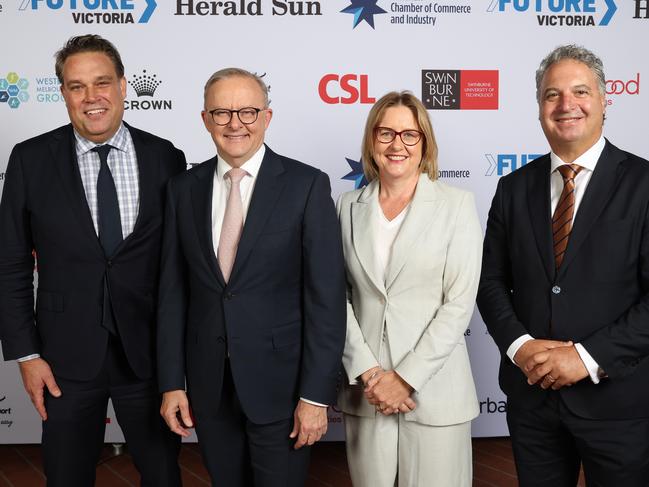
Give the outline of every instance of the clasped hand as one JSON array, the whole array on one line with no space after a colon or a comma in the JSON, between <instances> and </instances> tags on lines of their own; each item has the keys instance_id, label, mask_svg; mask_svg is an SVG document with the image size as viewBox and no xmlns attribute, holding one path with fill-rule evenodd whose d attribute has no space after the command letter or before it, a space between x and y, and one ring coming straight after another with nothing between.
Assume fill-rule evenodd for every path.
<instances>
[{"instance_id":1,"label":"clasped hand","mask_svg":"<svg viewBox=\"0 0 649 487\"><path fill-rule=\"evenodd\" d=\"M386 371L378 367L376 367L365 372L361 377L361 379L365 385L364 392L365 397L369 404L375 406L376 410L384 415L389 415L400 412L405 413L412 411L416 408L416 402L410 397L414 389L393 370Z\"/></svg>"},{"instance_id":2,"label":"clasped hand","mask_svg":"<svg viewBox=\"0 0 649 487\"><path fill-rule=\"evenodd\" d=\"M514 360L521 370L526 375L528 384L532 385L537 384L544 389L550 388L557 390L565 386L569 386L589 376L588 372L572 341L561 342L563 341L533 339L523 344L516 353Z\"/></svg>"}]
</instances>

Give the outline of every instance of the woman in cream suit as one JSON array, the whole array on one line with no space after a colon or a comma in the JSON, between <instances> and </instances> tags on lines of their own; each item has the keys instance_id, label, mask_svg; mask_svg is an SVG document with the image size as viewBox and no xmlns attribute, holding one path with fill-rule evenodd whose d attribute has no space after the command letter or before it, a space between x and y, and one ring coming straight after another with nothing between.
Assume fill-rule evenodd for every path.
<instances>
[{"instance_id":1,"label":"woman in cream suit","mask_svg":"<svg viewBox=\"0 0 649 487\"><path fill-rule=\"evenodd\" d=\"M480 271L482 236L472 194L437 181L437 148L431 124L424 106L409 92L391 92L377 101L368 116L362 150L364 172L369 182L367 187L342 195L338 203L348 282L348 314L346 342L343 361L347 377L340 392L339 403L345 415L348 463L355 487L460 487L472 485L472 469L470 422L479 412L464 335L473 311Z\"/></svg>"}]
</instances>

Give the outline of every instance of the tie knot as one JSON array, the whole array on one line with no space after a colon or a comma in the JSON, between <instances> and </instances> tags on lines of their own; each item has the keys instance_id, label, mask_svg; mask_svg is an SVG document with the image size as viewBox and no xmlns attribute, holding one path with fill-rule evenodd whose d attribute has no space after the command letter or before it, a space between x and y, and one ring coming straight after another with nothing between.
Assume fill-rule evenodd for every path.
<instances>
[{"instance_id":1,"label":"tie knot","mask_svg":"<svg viewBox=\"0 0 649 487\"><path fill-rule=\"evenodd\" d=\"M244 170L240 168L233 168L231 169L225 173L225 176L229 178L233 184L238 184L248 173Z\"/></svg>"},{"instance_id":2,"label":"tie knot","mask_svg":"<svg viewBox=\"0 0 649 487\"><path fill-rule=\"evenodd\" d=\"M112 146L108 144L103 144L105 145L99 145L92 148L91 150L99 154L100 159L102 162L107 161L107 158L109 153L112 148Z\"/></svg>"},{"instance_id":3,"label":"tie knot","mask_svg":"<svg viewBox=\"0 0 649 487\"><path fill-rule=\"evenodd\" d=\"M565 164L558 167L557 169L560 173L564 181L570 180L574 180L577 175L583 168L583 167L576 164Z\"/></svg>"}]
</instances>

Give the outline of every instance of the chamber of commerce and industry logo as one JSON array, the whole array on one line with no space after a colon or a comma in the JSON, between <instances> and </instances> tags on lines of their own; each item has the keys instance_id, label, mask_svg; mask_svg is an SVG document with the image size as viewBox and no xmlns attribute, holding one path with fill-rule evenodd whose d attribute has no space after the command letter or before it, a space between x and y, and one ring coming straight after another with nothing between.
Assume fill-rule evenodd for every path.
<instances>
[{"instance_id":1,"label":"chamber of commerce and industry logo","mask_svg":"<svg viewBox=\"0 0 649 487\"><path fill-rule=\"evenodd\" d=\"M538 25L547 27L558 26L580 27L597 26L607 26L617 11L615 0L492 0L486 11L493 12L513 11L519 13L531 11L535 13Z\"/></svg>"},{"instance_id":2,"label":"chamber of commerce and industry logo","mask_svg":"<svg viewBox=\"0 0 649 487\"><path fill-rule=\"evenodd\" d=\"M383 14L387 13L384 9L377 5L377 0L351 0L351 4L340 11L343 13L353 14L354 18L353 23L353 28L356 28L360 23L364 21L374 30L374 15Z\"/></svg>"},{"instance_id":3,"label":"chamber of commerce and industry logo","mask_svg":"<svg viewBox=\"0 0 649 487\"><path fill-rule=\"evenodd\" d=\"M0 103L6 103L11 109L17 109L23 103L27 102L30 99L27 90L30 84L26 78L22 78L15 72L9 72L5 78L0 78Z\"/></svg>"},{"instance_id":4,"label":"chamber of commerce and industry logo","mask_svg":"<svg viewBox=\"0 0 649 487\"><path fill-rule=\"evenodd\" d=\"M157 74L149 74L146 69L143 69L141 74L132 76L128 83L136 93L137 99L133 100L128 99L124 101L124 106L125 110L172 110L172 100L162 100L153 98L157 89L163 82L157 78Z\"/></svg>"},{"instance_id":5,"label":"chamber of commerce and industry logo","mask_svg":"<svg viewBox=\"0 0 649 487\"><path fill-rule=\"evenodd\" d=\"M18 9L22 11L46 9L55 10L69 10L74 24L119 24L148 23L157 6L156 0L22 0Z\"/></svg>"},{"instance_id":6,"label":"chamber of commerce and industry logo","mask_svg":"<svg viewBox=\"0 0 649 487\"><path fill-rule=\"evenodd\" d=\"M424 69L422 73L422 101L427 109L497 110L499 97L499 70L438 70Z\"/></svg>"},{"instance_id":7,"label":"chamber of commerce and industry logo","mask_svg":"<svg viewBox=\"0 0 649 487\"><path fill-rule=\"evenodd\" d=\"M341 178L344 180L349 180L354 182L354 189L358 189L363 187L367 185L368 181L365 176L363 170L362 163L362 159L358 161L349 158L345 158L348 164L351 169L351 171Z\"/></svg>"}]
</instances>

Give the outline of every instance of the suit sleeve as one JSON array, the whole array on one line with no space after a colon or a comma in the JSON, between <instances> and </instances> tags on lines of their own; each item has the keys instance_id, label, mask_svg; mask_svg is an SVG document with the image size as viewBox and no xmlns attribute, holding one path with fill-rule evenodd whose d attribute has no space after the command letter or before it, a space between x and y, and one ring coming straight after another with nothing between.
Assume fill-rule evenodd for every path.
<instances>
[{"instance_id":1,"label":"suit sleeve","mask_svg":"<svg viewBox=\"0 0 649 487\"><path fill-rule=\"evenodd\" d=\"M354 311L352 303L352 297L353 289L347 280L346 290L347 304L346 303L347 317L347 326L344 350L342 361L350 384L358 384L357 378L368 370L379 365L378 361L371 350L365 339ZM343 203L342 195L337 204L337 210L340 222L348 220L341 218L341 211L349 211L349 205ZM344 229L340 229L351 232L351 229Z\"/></svg>"},{"instance_id":2,"label":"suit sleeve","mask_svg":"<svg viewBox=\"0 0 649 487\"><path fill-rule=\"evenodd\" d=\"M472 194L466 194L461 200L452 235L448 245L443 277L443 302L426 328L416 345L394 369L406 382L416 390L421 390L427 381L443 367L446 361L461 340L473 313L480 272L481 248L482 233L475 208L474 200Z\"/></svg>"},{"instance_id":3,"label":"suit sleeve","mask_svg":"<svg viewBox=\"0 0 649 487\"><path fill-rule=\"evenodd\" d=\"M23 172L22 162L19 152L19 145L11 153L6 174L6 179L0 204L0 339L2 343L4 360L12 360L40 352L40 344L35 325L33 274L34 267L33 246L29 213L27 206L26 184Z\"/></svg>"},{"instance_id":4,"label":"suit sleeve","mask_svg":"<svg viewBox=\"0 0 649 487\"><path fill-rule=\"evenodd\" d=\"M166 204L161 259L161 270L159 286L158 301L157 359L158 363L158 380L160 392L185 389L185 322L187 302L187 289L185 263L177 231L177 204L174 192L174 179L167 184Z\"/></svg>"},{"instance_id":5,"label":"suit sleeve","mask_svg":"<svg viewBox=\"0 0 649 487\"><path fill-rule=\"evenodd\" d=\"M580 342L586 350L603 370L611 380L621 378L634 372L641 361L646 359L649 354L649 208L645 208L638 262L637 274L640 284L641 294L636 303L632 306L614 322L600 329Z\"/></svg>"},{"instance_id":6,"label":"suit sleeve","mask_svg":"<svg viewBox=\"0 0 649 487\"><path fill-rule=\"evenodd\" d=\"M345 292L344 269L340 231L330 191L329 179L326 174L319 172L311 187L305 207L302 230L304 317L304 345L300 383L300 397L322 404L334 404L345 336Z\"/></svg>"},{"instance_id":7,"label":"suit sleeve","mask_svg":"<svg viewBox=\"0 0 649 487\"><path fill-rule=\"evenodd\" d=\"M504 196L503 179L500 179L489 213L484 242L482 268L477 298L477 304L482 317L490 333L497 345L502 355L506 356L508 347L517 339L528 332L515 314L511 298L512 283L510 255L507 236L507 224L504 211Z\"/></svg>"}]
</instances>

